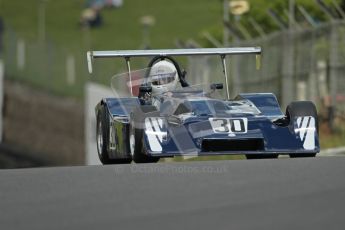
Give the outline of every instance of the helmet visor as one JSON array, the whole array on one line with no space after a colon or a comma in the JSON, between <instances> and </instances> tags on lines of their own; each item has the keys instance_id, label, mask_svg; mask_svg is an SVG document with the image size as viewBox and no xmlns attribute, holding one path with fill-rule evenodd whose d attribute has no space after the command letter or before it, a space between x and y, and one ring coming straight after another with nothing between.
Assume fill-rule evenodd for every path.
<instances>
[{"instance_id":1,"label":"helmet visor","mask_svg":"<svg viewBox=\"0 0 345 230\"><path fill-rule=\"evenodd\" d=\"M153 74L149 77L151 77L151 81L152 85L163 85L168 84L174 81L175 79L176 71L172 71L174 72L164 73Z\"/></svg>"}]
</instances>

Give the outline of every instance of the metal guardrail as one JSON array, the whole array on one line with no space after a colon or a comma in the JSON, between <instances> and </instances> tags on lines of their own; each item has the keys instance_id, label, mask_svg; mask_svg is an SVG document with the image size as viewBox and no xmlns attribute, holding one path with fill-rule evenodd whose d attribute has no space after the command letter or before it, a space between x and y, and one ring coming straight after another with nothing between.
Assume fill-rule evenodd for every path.
<instances>
[{"instance_id":1,"label":"metal guardrail","mask_svg":"<svg viewBox=\"0 0 345 230\"><path fill-rule=\"evenodd\" d=\"M248 56L237 56L232 58L229 68L229 74L231 78L230 91L233 97L242 92L272 92L276 94L283 108L285 108L291 101L298 100L311 100L315 102L319 108L324 107L332 107L339 111L345 111L345 78L343 77L345 72L345 43L343 42L345 37L345 21L336 21L327 23L311 29L300 29L288 30L274 33L262 38L253 39L232 44L234 46L244 46L253 45L262 47L263 51L262 60L262 67L260 71L255 69L255 58ZM205 82L209 81L213 81L220 68L218 64L210 58L207 60L199 58L191 58L189 63L188 76L188 80L200 79L200 76L205 76Z\"/></svg>"}]
</instances>

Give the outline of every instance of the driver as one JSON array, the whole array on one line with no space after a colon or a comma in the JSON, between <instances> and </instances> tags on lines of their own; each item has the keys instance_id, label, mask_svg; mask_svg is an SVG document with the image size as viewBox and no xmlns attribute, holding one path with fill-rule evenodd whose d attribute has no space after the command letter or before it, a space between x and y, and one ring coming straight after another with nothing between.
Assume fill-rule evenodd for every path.
<instances>
[{"instance_id":1,"label":"driver","mask_svg":"<svg viewBox=\"0 0 345 230\"><path fill-rule=\"evenodd\" d=\"M179 82L178 73L176 68L174 64L170 62L165 60L161 60L153 65L151 68L150 73L150 78L152 90L152 95L155 96L171 91L175 90L177 87L177 83Z\"/></svg>"}]
</instances>

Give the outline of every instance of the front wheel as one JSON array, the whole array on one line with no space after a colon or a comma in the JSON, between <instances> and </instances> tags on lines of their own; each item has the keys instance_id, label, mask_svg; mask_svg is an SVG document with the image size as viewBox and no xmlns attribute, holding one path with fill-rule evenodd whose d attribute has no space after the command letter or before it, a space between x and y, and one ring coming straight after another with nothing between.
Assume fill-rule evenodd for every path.
<instances>
[{"instance_id":1,"label":"front wheel","mask_svg":"<svg viewBox=\"0 0 345 230\"><path fill-rule=\"evenodd\" d=\"M130 150L132 158L132 160L136 163L155 163L159 161L159 158L148 156L146 149L143 143L143 134L144 130L142 129L137 129L133 126L135 125L130 125L130 131L129 135L130 143Z\"/></svg>"},{"instance_id":2,"label":"front wheel","mask_svg":"<svg viewBox=\"0 0 345 230\"><path fill-rule=\"evenodd\" d=\"M97 116L97 120L96 125L97 123L96 132L96 141L98 154L99 158L103 165L104 164L127 164L131 162L131 159L110 159L109 156L109 140L110 126L109 115L104 105L102 105L98 112Z\"/></svg>"},{"instance_id":3,"label":"front wheel","mask_svg":"<svg viewBox=\"0 0 345 230\"><path fill-rule=\"evenodd\" d=\"M129 137L130 146L130 150L132 158L135 163L155 163L159 161L159 157L153 157L148 155L147 150L143 142L144 136L144 129L145 117L150 116L159 115L159 114L154 106L141 106L137 108L131 113L131 119Z\"/></svg>"},{"instance_id":4,"label":"front wheel","mask_svg":"<svg viewBox=\"0 0 345 230\"><path fill-rule=\"evenodd\" d=\"M290 121L290 125L294 119L294 118L304 116L309 116L314 117L315 121L315 125L316 133L319 134L318 119L317 111L315 106L313 102L309 101L298 101L290 103L287 107L286 112L286 116ZM290 158L300 158L315 157L317 153L296 153L292 154L289 154Z\"/></svg>"}]
</instances>

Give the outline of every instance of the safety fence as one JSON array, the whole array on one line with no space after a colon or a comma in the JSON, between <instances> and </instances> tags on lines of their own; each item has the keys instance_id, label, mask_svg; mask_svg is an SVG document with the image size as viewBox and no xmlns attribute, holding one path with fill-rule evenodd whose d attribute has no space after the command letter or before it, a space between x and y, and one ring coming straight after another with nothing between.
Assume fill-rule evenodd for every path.
<instances>
[{"instance_id":1,"label":"safety fence","mask_svg":"<svg viewBox=\"0 0 345 230\"><path fill-rule=\"evenodd\" d=\"M64 47L48 40L44 43L36 40L23 40L9 25L4 36L4 50L2 55L5 65L6 79L23 82L32 86L53 94L78 98L82 98L84 93L84 86L87 81L96 81L110 86L110 78L116 71L118 65L114 65L114 62L95 63L95 75L98 78L91 78L87 71L86 53L89 49L81 41L80 45L72 47Z\"/></svg>"},{"instance_id":2,"label":"safety fence","mask_svg":"<svg viewBox=\"0 0 345 230\"><path fill-rule=\"evenodd\" d=\"M261 59L261 70L256 70L256 57L248 56L239 56L229 57L230 61L229 67L231 79L230 91L233 97L242 92L274 92L284 108L290 102L296 100L313 100L321 110L333 111L337 111L338 115L344 116L345 106L345 22L340 21L322 25L313 29L304 29L288 30L272 34L264 38L239 42L231 46L262 46L263 52ZM221 76L220 61L213 58L190 58L189 78L194 80L201 79L206 82L223 80L213 76Z\"/></svg>"}]
</instances>

